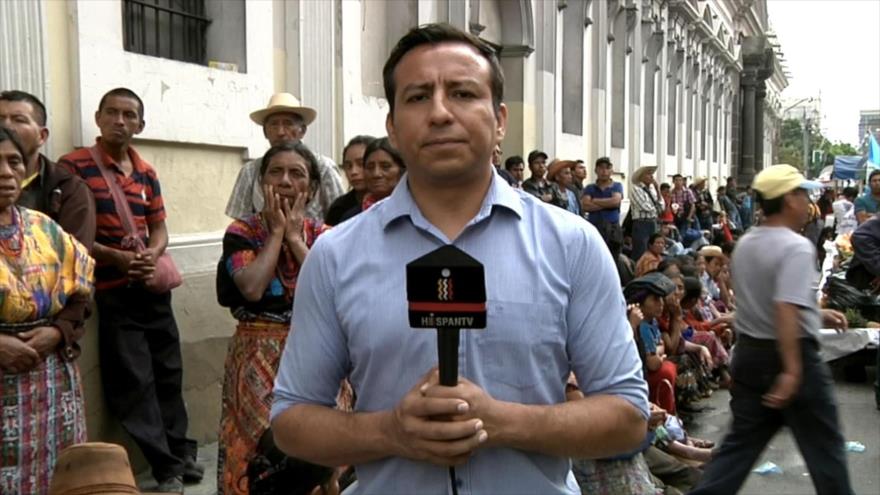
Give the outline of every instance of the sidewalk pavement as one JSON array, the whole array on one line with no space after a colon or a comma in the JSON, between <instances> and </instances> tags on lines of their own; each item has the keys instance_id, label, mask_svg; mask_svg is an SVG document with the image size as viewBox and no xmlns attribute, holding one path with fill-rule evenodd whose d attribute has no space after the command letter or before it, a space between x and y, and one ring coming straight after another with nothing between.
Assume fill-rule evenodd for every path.
<instances>
[{"instance_id":1,"label":"sidewalk pavement","mask_svg":"<svg viewBox=\"0 0 880 495\"><path fill-rule=\"evenodd\" d=\"M853 487L856 493L880 493L880 412L875 408L873 386L874 374L869 367L867 383L848 383L839 378L835 381L840 417L846 441L858 441L867 447L863 453L848 452L849 469ZM767 461L775 463L783 470L782 474L760 475L752 473L739 493L745 495L779 495L815 493L804 462L790 433L785 429L775 437L756 463L755 467ZM711 406L712 410L699 413L689 431L693 436L720 442L727 428L730 419L729 406L729 392L720 389L700 404ZM216 495L217 442L200 447L199 460L205 467L205 477L201 484L186 486L186 495ZM148 472L137 476L142 489L156 486Z\"/></svg>"}]
</instances>

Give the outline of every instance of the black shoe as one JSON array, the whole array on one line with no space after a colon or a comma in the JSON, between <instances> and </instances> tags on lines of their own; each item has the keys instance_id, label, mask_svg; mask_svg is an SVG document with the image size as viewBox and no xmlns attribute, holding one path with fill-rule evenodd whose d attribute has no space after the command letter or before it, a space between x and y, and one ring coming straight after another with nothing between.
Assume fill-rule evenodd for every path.
<instances>
[{"instance_id":1,"label":"black shoe","mask_svg":"<svg viewBox=\"0 0 880 495\"><path fill-rule=\"evenodd\" d=\"M182 476L177 476L162 480L158 480L158 485L156 491L161 493L184 494L184 487L183 480Z\"/></svg>"},{"instance_id":2,"label":"black shoe","mask_svg":"<svg viewBox=\"0 0 880 495\"><path fill-rule=\"evenodd\" d=\"M184 483L191 484L200 483L204 476L205 469L203 465L198 463L194 457L188 454L185 458L185 462L183 476L182 478Z\"/></svg>"}]
</instances>

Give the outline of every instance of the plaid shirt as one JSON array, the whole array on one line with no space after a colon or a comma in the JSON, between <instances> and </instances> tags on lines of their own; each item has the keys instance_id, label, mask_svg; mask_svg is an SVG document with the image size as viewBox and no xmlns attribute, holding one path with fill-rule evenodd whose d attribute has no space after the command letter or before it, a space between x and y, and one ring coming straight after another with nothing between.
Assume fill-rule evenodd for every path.
<instances>
[{"instance_id":1,"label":"plaid shirt","mask_svg":"<svg viewBox=\"0 0 880 495\"><path fill-rule=\"evenodd\" d=\"M679 204L681 213L685 213L689 205L696 205L697 201L692 191L688 188L682 187L680 191L673 188L670 192L671 202L673 204Z\"/></svg>"},{"instance_id":2,"label":"plaid shirt","mask_svg":"<svg viewBox=\"0 0 880 495\"><path fill-rule=\"evenodd\" d=\"M246 164L240 171L225 210L226 215L234 219L243 220L263 210L264 201L259 173L262 157ZM332 159L316 153L320 174L320 185L318 190L306 207L306 216L319 222L323 222L324 217L335 199L344 194L342 182L335 163Z\"/></svg>"}]
</instances>

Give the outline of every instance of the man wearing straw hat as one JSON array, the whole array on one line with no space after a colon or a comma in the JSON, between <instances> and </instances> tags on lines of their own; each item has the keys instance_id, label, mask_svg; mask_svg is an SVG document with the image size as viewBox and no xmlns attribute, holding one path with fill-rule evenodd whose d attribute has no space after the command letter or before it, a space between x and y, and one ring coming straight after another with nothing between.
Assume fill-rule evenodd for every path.
<instances>
[{"instance_id":1,"label":"man wearing straw hat","mask_svg":"<svg viewBox=\"0 0 880 495\"><path fill-rule=\"evenodd\" d=\"M317 117L317 113L314 109L302 106L296 97L288 93L275 93L271 98L267 106L250 114L251 120L262 127L264 135L271 147L288 142L300 142L305 135L308 127ZM227 204L225 212L227 216L237 219L243 219L261 211L264 205L264 200L259 179L261 157L242 167ZM335 163L329 158L318 153L314 153L318 160L320 172L320 186L306 208L306 217L322 221L330 206L335 199L343 194L342 182Z\"/></svg>"},{"instance_id":2,"label":"man wearing straw hat","mask_svg":"<svg viewBox=\"0 0 880 495\"><path fill-rule=\"evenodd\" d=\"M646 249L649 237L658 231L658 216L665 208L665 201L659 193L654 173L658 167L654 166L642 166L634 172L631 180L632 212L632 258L635 260L639 259Z\"/></svg>"}]
</instances>

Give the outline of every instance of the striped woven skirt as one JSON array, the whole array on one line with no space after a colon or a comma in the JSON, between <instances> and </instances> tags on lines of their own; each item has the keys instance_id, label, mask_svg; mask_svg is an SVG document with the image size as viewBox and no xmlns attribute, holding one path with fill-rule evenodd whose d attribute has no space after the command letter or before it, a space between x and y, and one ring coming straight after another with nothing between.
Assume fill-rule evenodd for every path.
<instances>
[{"instance_id":1,"label":"striped woven skirt","mask_svg":"<svg viewBox=\"0 0 880 495\"><path fill-rule=\"evenodd\" d=\"M289 330L289 324L263 321L241 321L230 342L225 363L225 376L223 384L218 456L218 489L221 494L248 494L246 474L247 464L263 432L268 428L274 381Z\"/></svg>"},{"instance_id":2,"label":"striped woven skirt","mask_svg":"<svg viewBox=\"0 0 880 495\"><path fill-rule=\"evenodd\" d=\"M51 477L59 453L68 446L86 441L86 426L83 396L79 371L76 363L63 360L58 352L50 355L36 368L28 372L11 375L0 370L0 402L2 427L0 431L0 495L43 494L48 492Z\"/></svg>"}]
</instances>

